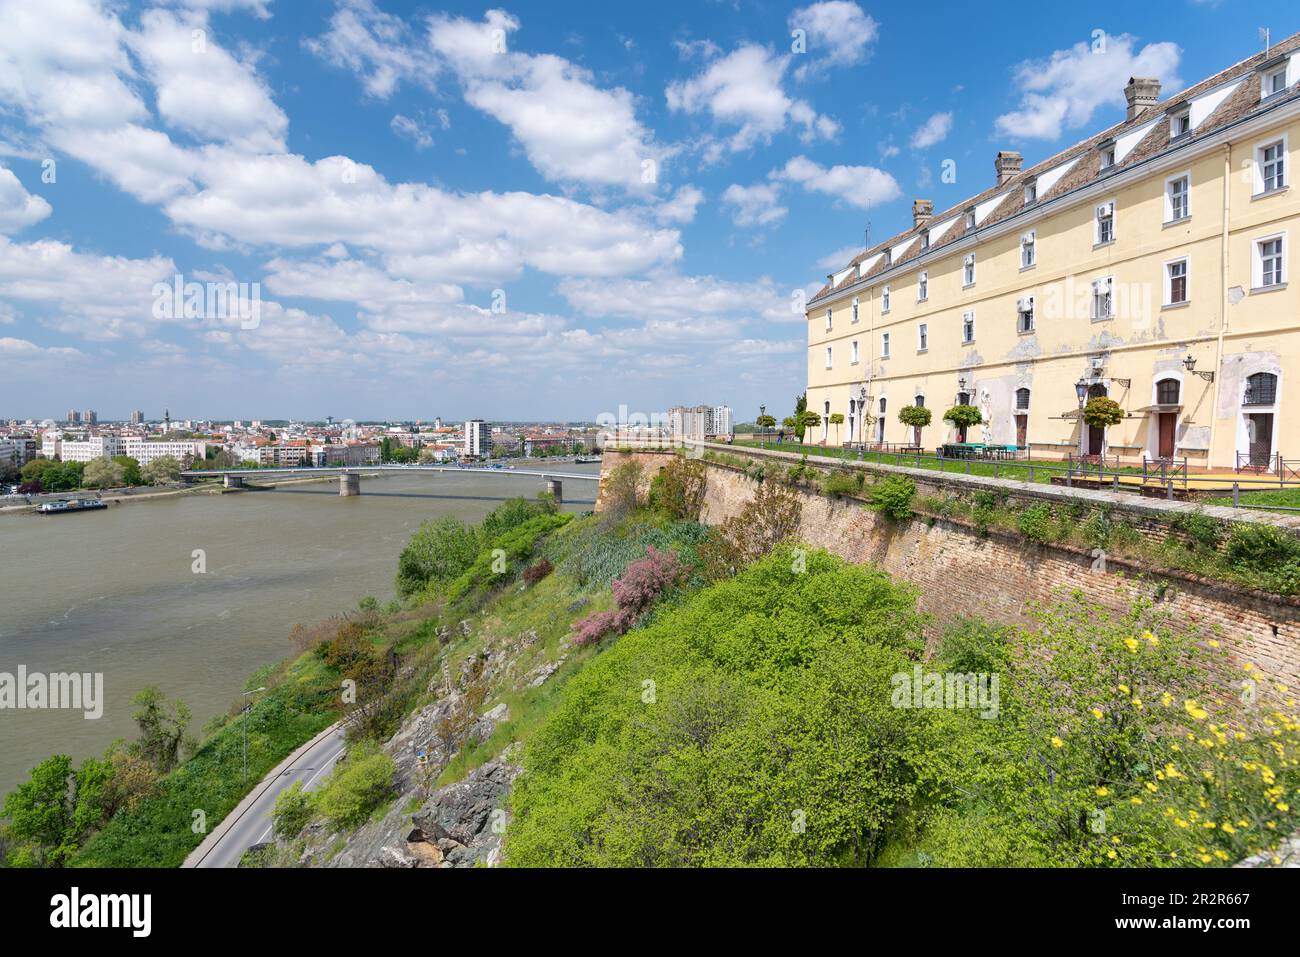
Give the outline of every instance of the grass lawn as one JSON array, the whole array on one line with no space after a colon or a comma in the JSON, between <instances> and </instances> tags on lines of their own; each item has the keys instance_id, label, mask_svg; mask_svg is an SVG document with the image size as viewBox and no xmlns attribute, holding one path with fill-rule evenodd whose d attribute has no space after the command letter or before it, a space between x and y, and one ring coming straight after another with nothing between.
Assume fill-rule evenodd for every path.
<instances>
[{"instance_id":1,"label":"grass lawn","mask_svg":"<svg viewBox=\"0 0 1300 957\"><path fill-rule=\"evenodd\" d=\"M1240 504L1283 510L1290 508L1300 509L1300 488L1287 488L1249 492L1243 492L1240 496ZM1204 499L1209 504L1232 506L1233 502L1230 495Z\"/></svg>"}]
</instances>

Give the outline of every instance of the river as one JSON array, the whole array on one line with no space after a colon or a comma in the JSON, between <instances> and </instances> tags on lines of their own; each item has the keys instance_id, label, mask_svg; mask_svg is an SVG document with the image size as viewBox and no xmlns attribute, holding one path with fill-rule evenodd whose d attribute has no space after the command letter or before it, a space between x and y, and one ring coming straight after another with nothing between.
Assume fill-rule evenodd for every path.
<instances>
[{"instance_id":1,"label":"river","mask_svg":"<svg viewBox=\"0 0 1300 957\"><path fill-rule=\"evenodd\" d=\"M338 497L336 480L224 495L198 495L114 505L103 511L56 516L14 515L0 517L0 671L103 673L103 716L92 721L70 710L0 710L0 796L24 779L32 766L53 753L68 753L76 760L101 753L114 739L135 737L130 700L144 685L155 684L193 709L193 733L237 699L246 679L261 666L288 656L290 627L352 609L364 595L391 600L398 555L421 520L448 515L473 523L509 496L535 496L544 486L543 478L442 472L363 477L360 497ZM593 509L597 483L572 480L564 483L565 511ZM599 466L561 463L555 471L595 473ZM202 550L207 572L195 573L194 550Z\"/></svg>"}]
</instances>

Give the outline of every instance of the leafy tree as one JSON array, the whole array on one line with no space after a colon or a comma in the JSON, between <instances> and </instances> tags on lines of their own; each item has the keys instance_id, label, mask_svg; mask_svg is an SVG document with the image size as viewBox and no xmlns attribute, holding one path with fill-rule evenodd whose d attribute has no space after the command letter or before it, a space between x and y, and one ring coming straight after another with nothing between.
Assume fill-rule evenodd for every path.
<instances>
[{"instance_id":1,"label":"leafy tree","mask_svg":"<svg viewBox=\"0 0 1300 957\"><path fill-rule=\"evenodd\" d=\"M644 470L642 465L637 459L627 459L613 468L604 484L603 494L606 502L606 513L613 521L639 509L642 501L642 488L644 481Z\"/></svg>"},{"instance_id":2,"label":"leafy tree","mask_svg":"<svg viewBox=\"0 0 1300 957\"><path fill-rule=\"evenodd\" d=\"M914 433L914 444L921 445L921 429L929 425L932 420L932 414L930 409L923 406L907 405L900 409L897 417L902 424L913 427Z\"/></svg>"},{"instance_id":3,"label":"leafy tree","mask_svg":"<svg viewBox=\"0 0 1300 957\"><path fill-rule=\"evenodd\" d=\"M796 426L796 430L800 441L802 442L806 433L810 430L820 426L822 421L820 414L811 410L806 410L798 415Z\"/></svg>"},{"instance_id":4,"label":"leafy tree","mask_svg":"<svg viewBox=\"0 0 1300 957\"><path fill-rule=\"evenodd\" d=\"M1114 400L1104 396L1095 396L1089 399L1082 413L1084 421L1090 426L1097 427L1104 427L1116 425L1124 419L1124 409Z\"/></svg>"},{"instance_id":5,"label":"leafy tree","mask_svg":"<svg viewBox=\"0 0 1300 957\"><path fill-rule=\"evenodd\" d=\"M169 701L157 685L148 685L133 698L135 709L132 716L140 731L140 737L132 746L136 754L140 755L159 773L166 773L177 765L183 745L187 744L186 735L192 715L188 707L181 701Z\"/></svg>"},{"instance_id":6,"label":"leafy tree","mask_svg":"<svg viewBox=\"0 0 1300 957\"><path fill-rule=\"evenodd\" d=\"M396 589L399 596L405 597L424 590L431 584L448 582L460 575L471 565L480 550L481 538L477 530L454 518L445 517L422 523L400 555L396 580Z\"/></svg>"},{"instance_id":7,"label":"leafy tree","mask_svg":"<svg viewBox=\"0 0 1300 957\"><path fill-rule=\"evenodd\" d=\"M702 462L678 456L662 469L651 483L649 497L651 508L672 519L682 521L698 521L702 510L707 480L705 467Z\"/></svg>"},{"instance_id":8,"label":"leafy tree","mask_svg":"<svg viewBox=\"0 0 1300 957\"><path fill-rule=\"evenodd\" d=\"M274 804L272 818L276 836L285 841L294 839L310 821L314 813L314 802L312 794L303 790L302 781L297 781L290 787L280 793Z\"/></svg>"},{"instance_id":9,"label":"leafy tree","mask_svg":"<svg viewBox=\"0 0 1300 957\"><path fill-rule=\"evenodd\" d=\"M839 444L839 439L840 427L845 423L845 417L843 413L836 412L831 414L828 420L829 424L836 426L836 444Z\"/></svg>"},{"instance_id":10,"label":"leafy tree","mask_svg":"<svg viewBox=\"0 0 1300 957\"><path fill-rule=\"evenodd\" d=\"M177 459L172 455L156 457L142 468L142 478L151 485L161 485L179 482L181 467Z\"/></svg>"},{"instance_id":11,"label":"leafy tree","mask_svg":"<svg viewBox=\"0 0 1300 957\"><path fill-rule=\"evenodd\" d=\"M965 441L968 427L981 424L982 420L982 415L977 407L967 404L959 404L950 408L944 415L944 420L949 422L958 429L960 441Z\"/></svg>"},{"instance_id":12,"label":"leafy tree","mask_svg":"<svg viewBox=\"0 0 1300 957\"><path fill-rule=\"evenodd\" d=\"M797 532L802 512L802 505L796 493L781 483L769 481L761 484L750 502L743 507L740 513L709 529L699 551L705 577L712 579L724 578L735 574L747 565L765 556L780 544L794 537Z\"/></svg>"},{"instance_id":13,"label":"leafy tree","mask_svg":"<svg viewBox=\"0 0 1300 957\"><path fill-rule=\"evenodd\" d=\"M123 455L113 457L112 461L122 467L122 484L129 486L135 486L143 484L143 479L140 464L134 457Z\"/></svg>"},{"instance_id":14,"label":"leafy tree","mask_svg":"<svg viewBox=\"0 0 1300 957\"><path fill-rule=\"evenodd\" d=\"M124 476L125 470L122 465L109 459L98 458L87 463L82 482L88 487L95 488L102 488L119 487L124 484Z\"/></svg>"}]
</instances>

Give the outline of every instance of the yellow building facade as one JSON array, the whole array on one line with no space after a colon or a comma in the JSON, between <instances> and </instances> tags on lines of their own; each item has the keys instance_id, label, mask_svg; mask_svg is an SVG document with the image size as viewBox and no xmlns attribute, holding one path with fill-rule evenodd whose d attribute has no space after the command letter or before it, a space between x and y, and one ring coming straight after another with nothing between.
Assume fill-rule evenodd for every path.
<instances>
[{"instance_id":1,"label":"yellow building facade","mask_svg":"<svg viewBox=\"0 0 1300 957\"><path fill-rule=\"evenodd\" d=\"M941 416L955 403L979 407L985 422L968 430L967 441L1020 445L1037 458L1099 453L1127 460L1185 458L1190 468L1277 468L1278 457L1300 458L1300 391L1286 386L1300 370L1300 286L1290 287L1291 240L1300 224L1300 195L1291 185L1290 144L1300 142L1300 43L1300 34L1163 101L1156 80L1130 79L1127 120L1026 170L1015 152L997 153L993 186L936 216L926 200L914 202L912 228L866 250L835 274L808 304L807 407L823 417L810 442L911 444L915 434L896 417L903 406L922 404L932 410L932 423L921 431L920 444L929 449L962 438ZM1083 400L1108 395L1126 411L1123 421L1105 428L1091 427L1078 416Z\"/></svg>"}]
</instances>

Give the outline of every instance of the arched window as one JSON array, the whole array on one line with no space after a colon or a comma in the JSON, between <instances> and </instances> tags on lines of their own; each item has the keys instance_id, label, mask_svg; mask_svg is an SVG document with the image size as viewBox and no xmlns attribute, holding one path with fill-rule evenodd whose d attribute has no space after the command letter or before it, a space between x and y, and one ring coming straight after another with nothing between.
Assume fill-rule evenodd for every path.
<instances>
[{"instance_id":1,"label":"arched window","mask_svg":"<svg viewBox=\"0 0 1300 957\"><path fill-rule=\"evenodd\" d=\"M1028 410L1030 402L1030 389L1022 387L1016 390L1016 410Z\"/></svg>"},{"instance_id":2,"label":"arched window","mask_svg":"<svg viewBox=\"0 0 1300 957\"><path fill-rule=\"evenodd\" d=\"M956 404L961 405L969 405L970 394L966 392L959 392L957 395L957 400Z\"/></svg>"},{"instance_id":3,"label":"arched window","mask_svg":"<svg viewBox=\"0 0 1300 957\"><path fill-rule=\"evenodd\" d=\"M1180 389L1180 384L1178 380L1173 378L1167 378L1156 382L1156 402L1161 405L1175 405L1179 403Z\"/></svg>"},{"instance_id":4,"label":"arched window","mask_svg":"<svg viewBox=\"0 0 1300 957\"><path fill-rule=\"evenodd\" d=\"M915 396L914 405L919 408L925 407L925 396L920 394Z\"/></svg>"},{"instance_id":5,"label":"arched window","mask_svg":"<svg viewBox=\"0 0 1300 957\"><path fill-rule=\"evenodd\" d=\"M1273 405L1276 401L1277 376L1271 373L1261 372L1247 377L1245 394L1243 400L1243 405Z\"/></svg>"}]
</instances>

